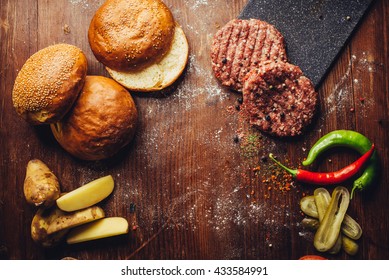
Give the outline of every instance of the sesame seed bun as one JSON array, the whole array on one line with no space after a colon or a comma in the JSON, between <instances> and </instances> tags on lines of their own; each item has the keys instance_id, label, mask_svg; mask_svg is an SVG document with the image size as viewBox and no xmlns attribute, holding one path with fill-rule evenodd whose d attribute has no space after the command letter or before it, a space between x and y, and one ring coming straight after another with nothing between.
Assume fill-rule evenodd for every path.
<instances>
[{"instance_id":1,"label":"sesame seed bun","mask_svg":"<svg viewBox=\"0 0 389 280\"><path fill-rule=\"evenodd\" d=\"M87 60L83 52L78 48L74 46L66 44L57 44L45 48L32 55L25 63L16 78L13 89L12 98L13 104L16 111L21 117L33 125L53 123L61 119L69 110L78 96L83 85L87 70Z\"/></svg>"},{"instance_id":2,"label":"sesame seed bun","mask_svg":"<svg viewBox=\"0 0 389 280\"><path fill-rule=\"evenodd\" d=\"M169 86L177 80L184 70L188 60L189 48L185 34L181 27L177 25L173 39L172 46L165 56L159 62L140 70L122 72L116 71L107 67L106 68L111 77L128 89L133 91L146 92L161 90Z\"/></svg>"},{"instance_id":3,"label":"sesame seed bun","mask_svg":"<svg viewBox=\"0 0 389 280\"><path fill-rule=\"evenodd\" d=\"M170 48L173 37L175 25L174 19L168 7L161 0L107 0L96 12L90 24L88 35L90 46L96 58L106 66L117 71L125 71L133 69L136 67L141 68L152 64L160 60Z\"/></svg>"},{"instance_id":4,"label":"sesame seed bun","mask_svg":"<svg viewBox=\"0 0 389 280\"><path fill-rule=\"evenodd\" d=\"M135 133L138 116L136 106L129 92L123 87L112 79L100 76L87 76L85 80L85 84L79 96L72 109L60 122L51 125L51 129L55 137L61 146L68 152L79 159L86 160L99 160L111 157L117 153L132 140Z\"/></svg>"}]
</instances>

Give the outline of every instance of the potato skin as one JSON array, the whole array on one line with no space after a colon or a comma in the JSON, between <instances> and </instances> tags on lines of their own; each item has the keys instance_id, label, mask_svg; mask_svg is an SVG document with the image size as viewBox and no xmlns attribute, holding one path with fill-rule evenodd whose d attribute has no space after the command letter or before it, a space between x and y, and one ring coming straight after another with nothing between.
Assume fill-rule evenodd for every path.
<instances>
[{"instance_id":1,"label":"potato skin","mask_svg":"<svg viewBox=\"0 0 389 280\"><path fill-rule=\"evenodd\" d=\"M47 228L47 233L50 234L60 231L64 229L67 229L91 222L98 219L104 218L105 216L103 209L97 206L91 206L91 207L84 209L72 212L66 212L59 209L57 211L54 218L50 219L50 223Z\"/></svg>"},{"instance_id":2,"label":"potato skin","mask_svg":"<svg viewBox=\"0 0 389 280\"><path fill-rule=\"evenodd\" d=\"M56 206L49 208L39 208L32 220L31 227L31 236L34 241L44 247L53 247L59 243L67 233L69 229L87 223L106 217L103 209L97 206L93 206L88 208L73 212L64 212Z\"/></svg>"},{"instance_id":3,"label":"potato skin","mask_svg":"<svg viewBox=\"0 0 389 280\"><path fill-rule=\"evenodd\" d=\"M31 236L34 241L44 247L53 247L59 244L63 239L68 232L68 229L61 230L56 232L52 234L47 234L47 230L52 221L59 216L63 212L56 207L53 207L49 209L39 208L37 212L33 218L31 225Z\"/></svg>"},{"instance_id":4,"label":"potato skin","mask_svg":"<svg viewBox=\"0 0 389 280\"><path fill-rule=\"evenodd\" d=\"M45 163L38 159L33 159L28 162L27 166L26 175L24 182L24 194L27 202L32 205L38 206L42 206L46 208L52 206L60 195L61 191L59 182L57 178L54 174L48 167Z\"/></svg>"}]
</instances>

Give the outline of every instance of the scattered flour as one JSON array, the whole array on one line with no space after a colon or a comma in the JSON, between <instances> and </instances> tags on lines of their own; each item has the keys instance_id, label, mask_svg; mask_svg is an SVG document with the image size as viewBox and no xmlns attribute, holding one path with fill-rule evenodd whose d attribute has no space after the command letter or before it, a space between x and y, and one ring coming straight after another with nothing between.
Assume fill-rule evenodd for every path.
<instances>
[{"instance_id":1,"label":"scattered flour","mask_svg":"<svg viewBox=\"0 0 389 280\"><path fill-rule=\"evenodd\" d=\"M204 7L208 9L209 8L213 5L213 2L217 2L218 1L210 0L211 1L205 0L183 0L183 1L186 5L186 6L192 10L197 10Z\"/></svg>"},{"instance_id":2,"label":"scattered flour","mask_svg":"<svg viewBox=\"0 0 389 280\"><path fill-rule=\"evenodd\" d=\"M295 211L286 206L271 204L270 200L260 199L253 200L248 189L231 183L231 178L240 178L245 167L241 162L240 146L232 140L237 126L237 116L225 115L226 101L237 97L221 86L213 76L209 55L213 35L219 23L212 15L220 5L219 0L183 0L181 8L170 7L175 18L182 26L187 35L190 45L192 40L197 40L190 52L189 61L182 80L178 82L173 91L161 98L137 98L142 130L136 135L136 145L143 148L133 150L132 156L137 159L137 175L123 186L127 191L122 199L137 206L137 214L140 230L145 229L145 240L161 228L194 231L210 231L220 243L225 245L229 254L226 258L232 259L241 256L243 248L237 247L241 236L231 236L231 229L239 230L249 224L258 226L264 232L271 233L267 240L269 246L278 246L272 241L286 229L294 226L292 216ZM218 110L216 117L225 119L225 122L208 123L203 128L200 124L203 113L211 110ZM228 164L228 173L216 178L213 169L224 169L226 160L237 164ZM79 0L68 0L72 4L87 9L89 1ZM221 158L219 149L229 152L230 158ZM194 17L190 23L186 23L186 16L190 12ZM214 159L212 165L203 162L205 157ZM276 150L275 143L269 143L268 149ZM193 151L182 150L189 147L195 147ZM117 173L117 177L121 179L126 175ZM195 145L188 145L187 141L195 141ZM162 116L157 123L154 116ZM152 180L146 176L154 173ZM167 169L170 174L163 174Z\"/></svg>"},{"instance_id":3,"label":"scattered flour","mask_svg":"<svg viewBox=\"0 0 389 280\"><path fill-rule=\"evenodd\" d=\"M192 4L192 9L197 9L198 7L206 5L209 6L209 4L207 0L197 0L193 1L193 0L191 1L186 1L188 4L188 2L190 3ZM193 3L190 2L195 2Z\"/></svg>"},{"instance_id":4,"label":"scattered flour","mask_svg":"<svg viewBox=\"0 0 389 280\"><path fill-rule=\"evenodd\" d=\"M85 10L89 8L91 8L95 9L99 7L104 1L102 0L97 1L83 0L68 0L70 4L74 5Z\"/></svg>"},{"instance_id":5,"label":"scattered flour","mask_svg":"<svg viewBox=\"0 0 389 280\"><path fill-rule=\"evenodd\" d=\"M328 96L324 105L326 107L325 111L329 114L333 114L338 110L344 110L346 105L349 105L348 99L354 92L354 96L363 100L363 107L362 105L360 114L365 115L368 109L374 107L374 93L363 91L363 85L357 77L361 75L371 75L377 72L381 66L375 62L373 58L370 57L368 53L362 51L362 54L358 56L355 54L352 55L346 70L334 87ZM361 101L359 100L355 100L354 103ZM351 80L353 76L355 78L352 80Z\"/></svg>"},{"instance_id":6,"label":"scattered flour","mask_svg":"<svg viewBox=\"0 0 389 280\"><path fill-rule=\"evenodd\" d=\"M224 100L228 98L230 94L223 90L214 77L211 68L207 65L202 65L206 62L203 59L201 62L196 54L191 53L189 57L188 66L186 75L189 76L196 77L196 80L201 81L201 84L192 83L188 83L184 82L179 85L174 94L184 105L186 110L190 110L195 106L204 106L208 102L219 102ZM195 102L200 99L205 101L203 102Z\"/></svg>"}]
</instances>

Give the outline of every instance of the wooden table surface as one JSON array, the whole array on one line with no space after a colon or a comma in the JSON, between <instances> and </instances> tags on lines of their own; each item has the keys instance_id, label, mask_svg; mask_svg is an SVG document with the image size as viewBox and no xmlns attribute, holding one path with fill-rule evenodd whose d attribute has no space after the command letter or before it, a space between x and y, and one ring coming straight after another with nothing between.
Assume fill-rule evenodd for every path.
<instances>
[{"instance_id":1,"label":"wooden table surface","mask_svg":"<svg viewBox=\"0 0 389 280\"><path fill-rule=\"evenodd\" d=\"M87 30L93 14L104 1L70 0L0 0L0 96L1 100L0 123L0 258L19 259L58 259L68 256L80 259L296 259L303 255L317 253L313 246L313 233L301 227L302 214L299 209L299 202L303 195L312 194L315 187L295 183L264 158L270 151L295 168L307 154L310 147L319 137L335 129L352 129L364 134L376 144L383 171L379 182L366 192L357 194L350 204L348 213L360 223L364 232L358 243L360 248L356 256L351 257L342 252L336 255L324 255L332 259L389 259L389 174L388 60L389 1L377 0L319 88L320 111L311 128L301 137L287 140L271 138L249 127L245 119L235 107L240 95L221 87L212 75L209 54L212 37L216 30L238 15L245 4L246 0L165 0L176 19L183 27L190 43L190 59L186 71L175 85L161 94L150 95L132 93L138 108L140 124L134 141L115 158L99 162L85 162L73 158L58 145L47 126L33 127L17 116L12 106L11 95L15 77L29 56L48 45L64 42L79 46L87 56L89 65L88 74L109 76L102 66L94 57L87 42ZM115 189L112 195L100 204L108 216L122 216L129 220L131 227L128 235L75 245L62 244L52 249L43 249L32 241L30 234L30 224L36 210L24 201L23 184L27 162L34 157L43 160L58 177L63 191L69 191L101 176L111 174L115 181ZM322 171L339 169L357 158L357 153L344 149L336 149L326 154L313 169ZM344 185L351 190L352 182Z\"/></svg>"}]
</instances>

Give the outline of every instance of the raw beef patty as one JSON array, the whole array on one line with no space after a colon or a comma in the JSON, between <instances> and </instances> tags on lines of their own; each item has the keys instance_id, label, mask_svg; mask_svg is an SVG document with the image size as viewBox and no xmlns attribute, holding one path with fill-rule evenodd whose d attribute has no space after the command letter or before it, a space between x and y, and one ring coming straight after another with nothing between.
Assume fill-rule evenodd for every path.
<instances>
[{"instance_id":1,"label":"raw beef patty","mask_svg":"<svg viewBox=\"0 0 389 280\"><path fill-rule=\"evenodd\" d=\"M214 37L211 52L212 68L216 77L224 86L228 86L237 91L241 91L243 86L243 79L248 72L253 68L258 67L262 63L269 60L274 61L287 61L284 39L280 32L272 25L266 22L256 19L244 20L234 19L229 22L216 33Z\"/></svg>"},{"instance_id":2,"label":"raw beef patty","mask_svg":"<svg viewBox=\"0 0 389 280\"><path fill-rule=\"evenodd\" d=\"M288 63L280 62L268 62L256 69L252 69L247 75L244 83L243 92L243 108L248 113L251 124L256 126L264 132L278 136L293 136L300 135L305 127L310 123L315 113L318 101L318 96L311 81L304 75L299 67Z\"/></svg>"}]
</instances>

